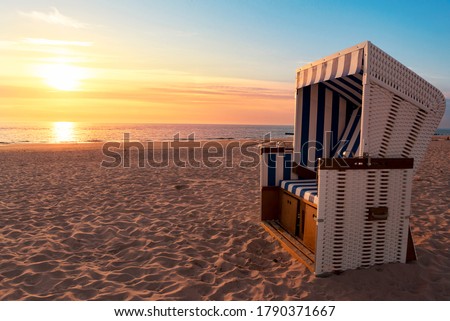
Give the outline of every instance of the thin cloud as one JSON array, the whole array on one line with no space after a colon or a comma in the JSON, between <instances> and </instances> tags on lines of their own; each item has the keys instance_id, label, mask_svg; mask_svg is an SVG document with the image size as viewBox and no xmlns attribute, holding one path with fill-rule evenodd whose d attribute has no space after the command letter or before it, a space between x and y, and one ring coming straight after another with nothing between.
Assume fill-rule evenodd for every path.
<instances>
[{"instance_id":1,"label":"thin cloud","mask_svg":"<svg viewBox=\"0 0 450 321\"><path fill-rule=\"evenodd\" d=\"M12 47L18 43L14 41L4 40L0 40L0 48L3 49L7 49Z\"/></svg>"},{"instance_id":2,"label":"thin cloud","mask_svg":"<svg viewBox=\"0 0 450 321\"><path fill-rule=\"evenodd\" d=\"M73 41L55 40L40 38L26 38L22 41L29 44L38 45L60 46L74 46L87 47L92 46L92 42Z\"/></svg>"},{"instance_id":3,"label":"thin cloud","mask_svg":"<svg viewBox=\"0 0 450 321\"><path fill-rule=\"evenodd\" d=\"M62 14L55 8L51 7L49 12L41 12L37 11L27 12L18 11L19 15L28 18L39 21L42 21L51 24L55 24L73 28L80 29L87 28L88 24L81 22L69 17Z\"/></svg>"}]
</instances>

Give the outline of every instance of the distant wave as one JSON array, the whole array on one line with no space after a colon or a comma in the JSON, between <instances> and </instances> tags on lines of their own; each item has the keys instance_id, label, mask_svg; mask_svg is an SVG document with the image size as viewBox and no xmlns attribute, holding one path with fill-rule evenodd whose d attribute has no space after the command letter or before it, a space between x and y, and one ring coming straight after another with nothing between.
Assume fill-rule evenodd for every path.
<instances>
[{"instance_id":1,"label":"distant wave","mask_svg":"<svg viewBox=\"0 0 450 321\"><path fill-rule=\"evenodd\" d=\"M443 128L439 128L438 130L437 128L435 135L450 135L450 129Z\"/></svg>"},{"instance_id":2,"label":"distant wave","mask_svg":"<svg viewBox=\"0 0 450 321\"><path fill-rule=\"evenodd\" d=\"M232 140L236 138L233 137L213 137L209 138L205 138L205 140Z\"/></svg>"},{"instance_id":3,"label":"distant wave","mask_svg":"<svg viewBox=\"0 0 450 321\"><path fill-rule=\"evenodd\" d=\"M99 142L103 142L103 140L99 139L90 139L88 140L85 141L91 143Z\"/></svg>"}]
</instances>

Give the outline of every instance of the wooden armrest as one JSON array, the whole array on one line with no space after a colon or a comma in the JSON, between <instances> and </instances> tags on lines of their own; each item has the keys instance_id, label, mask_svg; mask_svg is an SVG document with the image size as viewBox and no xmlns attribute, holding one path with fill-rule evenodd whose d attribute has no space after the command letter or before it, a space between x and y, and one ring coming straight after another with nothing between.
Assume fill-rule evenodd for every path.
<instances>
[{"instance_id":1,"label":"wooden armrest","mask_svg":"<svg viewBox=\"0 0 450 321\"><path fill-rule=\"evenodd\" d=\"M267 153L291 153L293 152L293 148L289 147L282 147L268 146L264 146L260 148L260 151L261 155Z\"/></svg>"},{"instance_id":2,"label":"wooden armrest","mask_svg":"<svg viewBox=\"0 0 450 321\"><path fill-rule=\"evenodd\" d=\"M317 178L317 174L316 172L309 169L294 162L293 165L292 172L298 175L300 177L298 178L309 179L315 179Z\"/></svg>"},{"instance_id":3,"label":"wooden armrest","mask_svg":"<svg viewBox=\"0 0 450 321\"><path fill-rule=\"evenodd\" d=\"M413 168L414 164L414 158L327 158L325 159L319 159L319 170L346 170L379 169L408 169Z\"/></svg>"}]
</instances>

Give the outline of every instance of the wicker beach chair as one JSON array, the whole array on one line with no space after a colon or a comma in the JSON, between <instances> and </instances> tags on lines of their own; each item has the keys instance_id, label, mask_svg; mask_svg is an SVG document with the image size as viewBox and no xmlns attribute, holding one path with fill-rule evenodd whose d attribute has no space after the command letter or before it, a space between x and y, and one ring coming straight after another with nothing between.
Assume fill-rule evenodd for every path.
<instances>
[{"instance_id":1,"label":"wicker beach chair","mask_svg":"<svg viewBox=\"0 0 450 321\"><path fill-rule=\"evenodd\" d=\"M409 227L412 176L425 155L428 144L444 113L445 99L441 92L409 69L369 42L365 42L297 69L295 129L293 148L262 145L261 150L261 185L262 201L261 216L263 225L290 253L303 262L317 275L386 263L405 262L416 257Z\"/></svg>"}]
</instances>

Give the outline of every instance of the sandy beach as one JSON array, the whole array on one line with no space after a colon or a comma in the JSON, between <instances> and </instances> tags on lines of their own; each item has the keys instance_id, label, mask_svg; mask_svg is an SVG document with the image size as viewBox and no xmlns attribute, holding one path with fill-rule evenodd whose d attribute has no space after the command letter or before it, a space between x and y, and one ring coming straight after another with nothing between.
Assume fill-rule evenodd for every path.
<instances>
[{"instance_id":1,"label":"sandy beach","mask_svg":"<svg viewBox=\"0 0 450 321\"><path fill-rule=\"evenodd\" d=\"M238 167L241 155L234 154L234 167L200 168L160 167L102 168L99 163L106 158L101 153L101 144L21 145L0 146L0 300L300 300L450 300L450 253L449 249L450 197L450 140L431 141L426 158L414 178L411 224L419 261L409 264L392 264L350 271L324 278L316 278L300 263L294 260L259 224L259 166Z\"/></svg>"}]
</instances>

